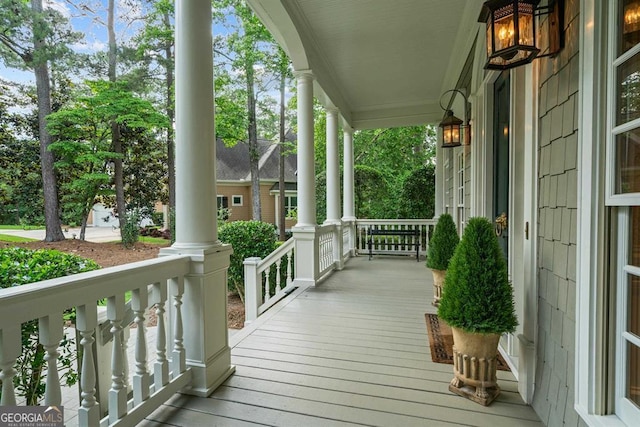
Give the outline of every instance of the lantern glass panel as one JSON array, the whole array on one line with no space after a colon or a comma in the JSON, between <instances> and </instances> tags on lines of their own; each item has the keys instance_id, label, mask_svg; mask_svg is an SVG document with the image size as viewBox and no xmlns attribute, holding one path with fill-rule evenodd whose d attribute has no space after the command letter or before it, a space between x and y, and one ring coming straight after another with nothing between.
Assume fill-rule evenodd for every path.
<instances>
[{"instance_id":1,"label":"lantern glass panel","mask_svg":"<svg viewBox=\"0 0 640 427\"><path fill-rule=\"evenodd\" d=\"M533 14L523 13L524 11L520 8L519 23L519 45L533 46L535 45L534 36Z\"/></svg>"},{"instance_id":2,"label":"lantern glass panel","mask_svg":"<svg viewBox=\"0 0 640 427\"><path fill-rule=\"evenodd\" d=\"M515 36L514 22L513 9L510 5L500 9L495 14L495 49L497 52L515 45L514 35Z\"/></svg>"}]
</instances>

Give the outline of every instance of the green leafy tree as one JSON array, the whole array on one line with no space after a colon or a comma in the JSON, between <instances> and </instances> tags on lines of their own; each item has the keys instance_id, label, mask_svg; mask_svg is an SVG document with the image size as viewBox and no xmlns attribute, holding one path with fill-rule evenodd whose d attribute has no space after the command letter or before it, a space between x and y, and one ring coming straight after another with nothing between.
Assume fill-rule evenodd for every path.
<instances>
[{"instance_id":1,"label":"green leafy tree","mask_svg":"<svg viewBox=\"0 0 640 427\"><path fill-rule=\"evenodd\" d=\"M428 164L412 171L403 181L399 205L400 212L400 216L404 218L413 218L417 219L424 218L433 218L435 210L435 164Z\"/></svg>"},{"instance_id":2,"label":"green leafy tree","mask_svg":"<svg viewBox=\"0 0 640 427\"><path fill-rule=\"evenodd\" d=\"M259 85L262 81L261 70L265 68L265 63L270 57L266 52L273 49L274 43L270 34L247 5L242 0L220 0L219 5L226 13L222 22L232 27L227 36L217 39L213 46L217 55L228 60L227 65L243 78L243 86L237 86L229 91L236 96L227 97L227 101L238 100L243 92L246 105L243 116L239 119L227 120L226 124L246 124L244 138L232 140L240 135L240 127L232 126L221 127L217 132L228 145L232 145L242 140L246 139L248 146L252 187L252 216L254 220L261 220L259 163L258 138L258 91L265 86ZM217 112L221 115L225 115L232 111L239 111L238 107L225 110L217 101ZM220 21L221 14L215 16ZM229 135L225 134L225 130L230 131ZM228 18L233 15L233 19Z\"/></svg>"},{"instance_id":3,"label":"green leafy tree","mask_svg":"<svg viewBox=\"0 0 640 427\"><path fill-rule=\"evenodd\" d=\"M0 57L7 66L22 69L28 69L34 72L37 90L38 122L40 146L40 160L44 194L44 205L46 232L45 241L64 240L59 215L58 184L54 166L55 159L49 147L53 141L46 128L46 116L51 113L51 90L48 63L69 53L68 45L80 38L79 34L73 32L62 14L51 8L43 9L43 0L31 0L30 4L23 0L0 0Z\"/></svg>"},{"instance_id":4,"label":"green leafy tree","mask_svg":"<svg viewBox=\"0 0 640 427\"><path fill-rule=\"evenodd\" d=\"M153 140L152 131L165 125L165 117L158 113L149 102L133 95L122 82L95 81L88 83L91 90L91 96L81 97L73 107L62 110L49 116L49 127L52 134L56 135L60 140L51 146L61 159L56 166L68 177L68 211L81 215L82 227L80 238L84 238L87 217L97 197L112 194L110 189L112 160L116 156L126 156L112 152L113 122L119 127L119 136L125 143L127 158L135 158L139 161L126 162L132 165L132 173L137 171L139 178L135 176L130 179L130 185L139 191L147 191L142 189L146 183L157 190L159 179L148 179L140 162L145 163L153 153L153 143L143 144ZM154 162L149 162L150 167L158 167ZM158 192L152 193L157 198ZM144 203L137 202L137 207ZM134 151L138 156L131 155ZM146 201L147 205L154 203Z\"/></svg>"},{"instance_id":5,"label":"green leafy tree","mask_svg":"<svg viewBox=\"0 0 640 427\"><path fill-rule=\"evenodd\" d=\"M156 81L159 88L160 100L167 119L167 124L164 129L166 141L166 151L168 182L168 198L170 210L175 208L175 146L173 125L175 116L174 95L174 72L175 66L174 47L175 43L173 19L174 15L174 2L170 0L146 0L145 2L148 8L141 32L136 39L138 55L142 58L143 63L148 64L148 75L152 81Z\"/></svg>"},{"instance_id":6,"label":"green leafy tree","mask_svg":"<svg viewBox=\"0 0 640 427\"><path fill-rule=\"evenodd\" d=\"M11 111L10 107L24 107L26 101L22 95L20 85L11 84L0 80L0 223L11 224L44 224L42 178L39 163L40 154L38 140L26 138L31 132L31 126L30 113L24 114L19 112Z\"/></svg>"}]
</instances>

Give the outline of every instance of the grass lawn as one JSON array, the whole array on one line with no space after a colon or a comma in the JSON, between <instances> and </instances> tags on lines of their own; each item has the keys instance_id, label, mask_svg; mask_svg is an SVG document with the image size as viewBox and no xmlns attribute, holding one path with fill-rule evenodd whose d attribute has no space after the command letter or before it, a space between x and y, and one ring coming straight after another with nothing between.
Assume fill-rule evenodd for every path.
<instances>
[{"instance_id":1,"label":"grass lawn","mask_svg":"<svg viewBox=\"0 0 640 427\"><path fill-rule=\"evenodd\" d=\"M17 243L28 242L37 241L37 239L26 238L18 236L8 235L4 234L0 234L0 241L5 242Z\"/></svg>"},{"instance_id":2,"label":"grass lawn","mask_svg":"<svg viewBox=\"0 0 640 427\"><path fill-rule=\"evenodd\" d=\"M0 230L36 230L45 229L45 227L44 226L32 225L1 225L0 223Z\"/></svg>"},{"instance_id":3,"label":"grass lawn","mask_svg":"<svg viewBox=\"0 0 640 427\"><path fill-rule=\"evenodd\" d=\"M139 240L141 243L150 244L169 245L170 241L166 239L162 238L146 236L139 236Z\"/></svg>"}]
</instances>

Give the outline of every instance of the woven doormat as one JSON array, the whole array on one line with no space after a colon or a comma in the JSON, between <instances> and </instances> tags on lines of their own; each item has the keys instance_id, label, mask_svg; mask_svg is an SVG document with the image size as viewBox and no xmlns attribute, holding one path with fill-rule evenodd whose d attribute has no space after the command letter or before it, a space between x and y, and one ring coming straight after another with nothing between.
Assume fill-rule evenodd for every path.
<instances>
[{"instance_id":1,"label":"woven doormat","mask_svg":"<svg viewBox=\"0 0 640 427\"><path fill-rule=\"evenodd\" d=\"M427 313L425 316L431 353L432 361L436 363L453 364L453 352L452 354L453 338L451 328L436 315ZM497 370L510 371L509 367L503 358L501 354L498 354L497 363Z\"/></svg>"}]
</instances>

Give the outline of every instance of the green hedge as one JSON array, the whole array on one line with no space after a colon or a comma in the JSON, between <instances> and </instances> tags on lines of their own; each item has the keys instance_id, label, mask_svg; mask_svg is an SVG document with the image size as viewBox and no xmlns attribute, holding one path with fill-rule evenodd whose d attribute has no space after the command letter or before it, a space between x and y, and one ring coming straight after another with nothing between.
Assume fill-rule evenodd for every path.
<instances>
[{"instance_id":1,"label":"green hedge","mask_svg":"<svg viewBox=\"0 0 640 427\"><path fill-rule=\"evenodd\" d=\"M275 250L277 237L274 225L259 221L234 221L222 225L219 230L218 235L221 242L231 244L233 248L228 275L228 286L229 290L238 292L244 302L244 266L243 262L245 258L254 257L264 258Z\"/></svg>"},{"instance_id":2,"label":"green hedge","mask_svg":"<svg viewBox=\"0 0 640 427\"><path fill-rule=\"evenodd\" d=\"M54 250L31 250L19 248L0 249L0 288L7 288L40 281L98 269L101 267L93 261L69 254ZM43 372L45 351L38 339L38 319L22 323L22 352L16 363L17 374L14 378L14 386L18 395L25 397L27 405L37 405L44 395L45 387ZM58 350L60 355L57 361L62 370L61 383L69 385L73 385L77 380L77 373L73 366L76 357L75 346L72 340L68 340L65 335Z\"/></svg>"},{"instance_id":3,"label":"green hedge","mask_svg":"<svg viewBox=\"0 0 640 427\"><path fill-rule=\"evenodd\" d=\"M19 248L0 249L0 288L4 288L51 279L92 270L98 269L101 267L93 261L55 250L31 250Z\"/></svg>"}]
</instances>

